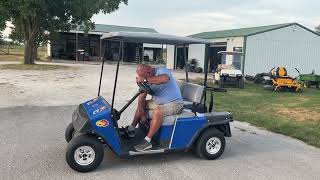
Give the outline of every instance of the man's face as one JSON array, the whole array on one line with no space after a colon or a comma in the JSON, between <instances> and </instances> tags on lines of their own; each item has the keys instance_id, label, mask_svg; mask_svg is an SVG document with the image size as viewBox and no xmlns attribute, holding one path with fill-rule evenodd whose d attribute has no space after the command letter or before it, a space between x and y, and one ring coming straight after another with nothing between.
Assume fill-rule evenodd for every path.
<instances>
[{"instance_id":1,"label":"man's face","mask_svg":"<svg viewBox=\"0 0 320 180\"><path fill-rule=\"evenodd\" d=\"M154 72L153 74L154 71L152 67L146 66L138 66L137 70L136 73L137 71L137 76L139 77L143 77L143 78L147 77L151 77L154 76Z\"/></svg>"}]
</instances>

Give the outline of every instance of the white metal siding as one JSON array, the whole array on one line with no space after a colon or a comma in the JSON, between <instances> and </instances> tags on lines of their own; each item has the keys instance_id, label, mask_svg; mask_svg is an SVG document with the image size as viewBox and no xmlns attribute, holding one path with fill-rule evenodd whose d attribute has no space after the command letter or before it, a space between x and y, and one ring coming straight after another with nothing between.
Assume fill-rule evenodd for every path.
<instances>
[{"instance_id":1,"label":"white metal siding","mask_svg":"<svg viewBox=\"0 0 320 180\"><path fill-rule=\"evenodd\" d=\"M205 45L203 44L191 44L193 45L189 45L188 55L188 59L196 59L198 62L198 67L204 68L205 51Z\"/></svg>"},{"instance_id":2,"label":"white metal siding","mask_svg":"<svg viewBox=\"0 0 320 180\"><path fill-rule=\"evenodd\" d=\"M246 49L245 64L245 74L252 75L261 72L268 72L271 68L281 66L285 66L288 71L289 75L296 76L297 74L294 68L298 68L301 73L311 73L312 70L316 70L317 73L320 73L320 37L309 31L297 25L287 27L267 32L247 37Z\"/></svg>"},{"instance_id":3,"label":"white metal siding","mask_svg":"<svg viewBox=\"0 0 320 180\"><path fill-rule=\"evenodd\" d=\"M174 69L175 52L175 46L173 45L167 45L167 56L166 67L169 69Z\"/></svg>"}]
</instances>

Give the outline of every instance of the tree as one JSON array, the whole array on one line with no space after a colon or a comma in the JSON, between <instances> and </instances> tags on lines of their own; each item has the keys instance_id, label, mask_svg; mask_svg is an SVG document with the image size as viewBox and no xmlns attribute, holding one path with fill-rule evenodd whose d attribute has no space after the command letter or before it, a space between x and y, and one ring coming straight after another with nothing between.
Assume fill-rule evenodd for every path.
<instances>
[{"instance_id":1,"label":"tree","mask_svg":"<svg viewBox=\"0 0 320 180\"><path fill-rule=\"evenodd\" d=\"M320 34L320 25L315 28L316 32Z\"/></svg>"},{"instance_id":2,"label":"tree","mask_svg":"<svg viewBox=\"0 0 320 180\"><path fill-rule=\"evenodd\" d=\"M59 31L67 31L79 25L84 25L86 29L93 28L94 24L91 20L92 16L101 12L104 13L110 13L118 9L121 3L127 4L127 0L0 0L0 30L4 30L6 21L11 21L14 26L12 37L17 38L14 40L22 40L24 44L24 64L33 64L36 57L37 45L38 44L47 40Z\"/></svg>"}]
</instances>

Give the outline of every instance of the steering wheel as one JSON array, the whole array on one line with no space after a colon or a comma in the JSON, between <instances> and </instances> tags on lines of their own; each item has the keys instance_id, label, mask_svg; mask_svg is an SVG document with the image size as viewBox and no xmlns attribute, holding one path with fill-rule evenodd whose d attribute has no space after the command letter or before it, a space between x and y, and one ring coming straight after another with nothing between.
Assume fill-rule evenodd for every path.
<instances>
[{"instance_id":1,"label":"steering wheel","mask_svg":"<svg viewBox=\"0 0 320 180\"><path fill-rule=\"evenodd\" d=\"M139 87L139 92L146 92L148 94L153 95L154 93L152 89L149 84L145 82L140 82L142 83L137 83L137 84Z\"/></svg>"}]
</instances>

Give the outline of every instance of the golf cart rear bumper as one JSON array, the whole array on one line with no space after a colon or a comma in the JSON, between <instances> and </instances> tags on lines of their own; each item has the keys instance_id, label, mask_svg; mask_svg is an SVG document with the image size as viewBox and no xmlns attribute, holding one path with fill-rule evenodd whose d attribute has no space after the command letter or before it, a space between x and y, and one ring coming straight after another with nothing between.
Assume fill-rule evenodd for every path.
<instances>
[{"instance_id":1,"label":"golf cart rear bumper","mask_svg":"<svg viewBox=\"0 0 320 180\"><path fill-rule=\"evenodd\" d=\"M227 112L213 112L209 113L204 113L203 115L208 119L208 123L205 128L213 126L220 130L220 131L224 133L224 136L229 137L231 137L231 132L230 125L229 123L233 121L233 117L231 113Z\"/></svg>"},{"instance_id":2,"label":"golf cart rear bumper","mask_svg":"<svg viewBox=\"0 0 320 180\"><path fill-rule=\"evenodd\" d=\"M82 133L92 132L92 126L89 120L89 118L85 110L83 105L82 104L78 106L73 113L72 118L73 128L74 126L75 131Z\"/></svg>"}]
</instances>

